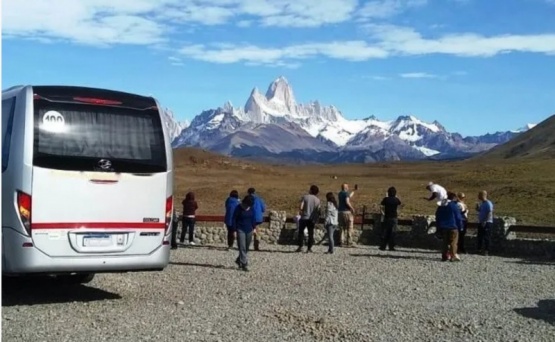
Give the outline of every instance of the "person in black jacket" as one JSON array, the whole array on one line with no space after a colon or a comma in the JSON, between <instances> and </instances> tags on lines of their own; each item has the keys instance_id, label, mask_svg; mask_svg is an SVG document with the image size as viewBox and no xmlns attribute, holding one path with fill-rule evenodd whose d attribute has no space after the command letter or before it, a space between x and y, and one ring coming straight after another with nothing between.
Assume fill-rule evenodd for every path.
<instances>
[{"instance_id":1,"label":"person in black jacket","mask_svg":"<svg viewBox=\"0 0 555 342\"><path fill-rule=\"evenodd\" d=\"M390 251L394 251L395 241L395 234L397 230L398 220L398 207L401 206L401 201L396 197L397 193L395 187L390 187L387 192L388 196L384 198L381 203L384 219L382 229L382 234L381 241L380 250L385 250L388 245Z\"/></svg>"}]
</instances>

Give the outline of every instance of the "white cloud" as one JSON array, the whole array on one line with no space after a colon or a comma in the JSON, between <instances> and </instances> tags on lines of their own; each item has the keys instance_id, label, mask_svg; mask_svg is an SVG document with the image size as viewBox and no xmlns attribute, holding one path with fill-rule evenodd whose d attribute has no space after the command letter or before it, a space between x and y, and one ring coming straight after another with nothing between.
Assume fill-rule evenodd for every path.
<instances>
[{"instance_id":1,"label":"white cloud","mask_svg":"<svg viewBox=\"0 0 555 342\"><path fill-rule=\"evenodd\" d=\"M421 34L410 28L391 25L368 25L371 36L378 46L393 55L413 55L444 54L462 57L490 57L498 54L514 52L528 52L532 53L555 54L555 33L551 33L531 35L511 35L485 36L474 33L466 33L448 34L435 38L424 38Z\"/></svg>"},{"instance_id":2,"label":"white cloud","mask_svg":"<svg viewBox=\"0 0 555 342\"><path fill-rule=\"evenodd\" d=\"M284 61L299 60L321 56L330 58L354 61L364 61L373 58L383 58L387 56L387 52L379 48L369 45L363 41L336 41L325 43L311 43L291 45L278 48L264 48L253 45L215 44L209 46L202 44L189 45L184 47L179 51L182 55L193 59L224 64L242 62L273 65Z\"/></svg>"},{"instance_id":3,"label":"white cloud","mask_svg":"<svg viewBox=\"0 0 555 342\"><path fill-rule=\"evenodd\" d=\"M463 57L489 57L504 53L523 52L555 55L555 33L528 35L509 34L493 36L486 36L475 33L436 34L426 37L412 28L392 25L379 25L367 21L389 18L409 9L424 6L429 0L372 0L360 5L358 0L120 0L4 0L2 10L3 38L22 38L51 43L62 41L99 46L122 44L143 45L171 53L179 52L174 58L189 58L216 63L240 63L286 67L298 67L301 61L311 58L323 57L351 61L362 61L393 56L442 54ZM353 22L355 18L365 20L366 40L358 39L291 43L284 46L263 46L250 43L210 43L182 45L175 41L175 33L191 32L192 28L229 23L236 26L315 27L330 24ZM170 62L180 63L183 61L170 59Z\"/></svg>"},{"instance_id":4,"label":"white cloud","mask_svg":"<svg viewBox=\"0 0 555 342\"><path fill-rule=\"evenodd\" d=\"M255 21L263 26L294 27L313 27L344 22L350 20L358 4L358 0L328 0L324 1L310 0L47 0L4 0L2 4L3 35L8 38L47 39L101 46L117 44L134 44L149 45L167 41L170 34L178 29L182 32L192 25L219 25L237 21L239 26L246 26Z\"/></svg>"},{"instance_id":5,"label":"white cloud","mask_svg":"<svg viewBox=\"0 0 555 342\"><path fill-rule=\"evenodd\" d=\"M440 77L434 74L431 74L423 72L412 72L410 73L403 73L399 75L402 78L412 78L416 79L423 78L436 78Z\"/></svg>"},{"instance_id":6,"label":"white cloud","mask_svg":"<svg viewBox=\"0 0 555 342\"><path fill-rule=\"evenodd\" d=\"M429 2L426 0L373 0L365 3L361 8L358 14L360 18L378 18L380 19L392 17L406 10L411 8L420 7L425 5Z\"/></svg>"}]
</instances>

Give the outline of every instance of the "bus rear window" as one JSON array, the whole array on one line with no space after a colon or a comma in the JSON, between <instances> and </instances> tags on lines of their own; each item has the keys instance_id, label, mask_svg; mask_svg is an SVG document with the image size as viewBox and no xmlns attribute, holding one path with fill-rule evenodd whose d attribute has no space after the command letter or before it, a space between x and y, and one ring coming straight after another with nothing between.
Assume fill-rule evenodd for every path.
<instances>
[{"instance_id":1,"label":"bus rear window","mask_svg":"<svg viewBox=\"0 0 555 342\"><path fill-rule=\"evenodd\" d=\"M63 102L51 102L46 100L36 99L34 103L34 153L33 162L35 166L61 170L114 172L121 173L151 173L167 171L167 166L163 130L158 110L154 108L141 110L124 107L105 106L90 104Z\"/></svg>"}]
</instances>

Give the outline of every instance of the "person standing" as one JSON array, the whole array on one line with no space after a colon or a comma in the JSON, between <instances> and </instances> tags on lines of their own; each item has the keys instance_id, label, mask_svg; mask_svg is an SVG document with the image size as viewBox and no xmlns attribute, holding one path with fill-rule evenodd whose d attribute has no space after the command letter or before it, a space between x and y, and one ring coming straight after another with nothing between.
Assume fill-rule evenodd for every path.
<instances>
[{"instance_id":1,"label":"person standing","mask_svg":"<svg viewBox=\"0 0 555 342\"><path fill-rule=\"evenodd\" d=\"M253 205L254 201L253 196L248 195L242 200L241 204L237 206L233 215L233 228L237 233L237 239L239 254L235 262L241 270L248 271L248 253L252 239L253 233L256 232L256 218Z\"/></svg>"},{"instance_id":2,"label":"person standing","mask_svg":"<svg viewBox=\"0 0 555 342\"><path fill-rule=\"evenodd\" d=\"M256 190L252 187L248 189L248 194L252 197L254 202L253 207L255 215L256 225L257 227L265 221L263 216L266 210L266 206L262 198L256 195ZM254 231L254 250L259 252L260 237L257 231Z\"/></svg>"},{"instance_id":3,"label":"person standing","mask_svg":"<svg viewBox=\"0 0 555 342\"><path fill-rule=\"evenodd\" d=\"M488 193L484 190L479 192L478 196L479 202L477 209L479 213L479 224L477 238L477 251L485 256L489 255L491 229L493 225L493 204L488 198Z\"/></svg>"},{"instance_id":4,"label":"person standing","mask_svg":"<svg viewBox=\"0 0 555 342\"><path fill-rule=\"evenodd\" d=\"M325 226L328 239L328 249L327 254L334 254L334 233L337 228L338 222L338 204L333 193L329 191L326 195L326 202L327 200L325 219Z\"/></svg>"},{"instance_id":5,"label":"person standing","mask_svg":"<svg viewBox=\"0 0 555 342\"><path fill-rule=\"evenodd\" d=\"M384 198L381 203L382 208L384 217L382 229L382 237L381 244L379 249L383 251L388 246L390 251L395 251L395 235L397 230L398 222L398 207L401 206L401 201L397 197L397 193L395 187L390 187L387 191L388 196Z\"/></svg>"},{"instance_id":6,"label":"person standing","mask_svg":"<svg viewBox=\"0 0 555 342\"><path fill-rule=\"evenodd\" d=\"M183 244L185 240L185 236L188 230L189 235L188 240L190 245L195 245L194 238L194 233L196 212L198 205L196 201L194 192L188 192L185 198L182 202L183 208L183 214L182 229L180 238L180 242Z\"/></svg>"},{"instance_id":7,"label":"person standing","mask_svg":"<svg viewBox=\"0 0 555 342\"><path fill-rule=\"evenodd\" d=\"M457 253L458 233L462 228L462 216L459 208L456 202L456 195L453 193L449 193L448 198L441 202L436 211L436 221L437 229L440 230L443 235L442 261L460 261L460 257Z\"/></svg>"},{"instance_id":8,"label":"person standing","mask_svg":"<svg viewBox=\"0 0 555 342\"><path fill-rule=\"evenodd\" d=\"M430 182L426 187L427 190L431 192L431 196L429 198L427 197L424 198L429 201L436 200L438 206L441 205L442 201L446 200L448 196L446 189L442 186L441 185Z\"/></svg>"},{"instance_id":9,"label":"person standing","mask_svg":"<svg viewBox=\"0 0 555 342\"><path fill-rule=\"evenodd\" d=\"M171 249L174 250L178 248L177 241L178 218L175 208L174 208L172 212L172 222L171 241Z\"/></svg>"},{"instance_id":10,"label":"person standing","mask_svg":"<svg viewBox=\"0 0 555 342\"><path fill-rule=\"evenodd\" d=\"M302 197L299 208L299 216L300 214L298 233L298 246L297 252L301 252L303 247L304 239L304 234L303 234L305 227L308 231L308 246L307 253L312 252L312 247L314 243L314 231L315 225L318 221L320 216L320 201L318 197L319 189L316 185L312 185L308 191L310 192Z\"/></svg>"},{"instance_id":11,"label":"person standing","mask_svg":"<svg viewBox=\"0 0 555 342\"><path fill-rule=\"evenodd\" d=\"M463 222L462 220L462 225L463 225L462 229L459 233L458 242L458 252L464 254L466 254L465 245L464 246L468 223L468 207L465 202L465 194L461 192L457 194L458 199L457 203L461 211Z\"/></svg>"},{"instance_id":12,"label":"person standing","mask_svg":"<svg viewBox=\"0 0 555 342\"><path fill-rule=\"evenodd\" d=\"M237 206L240 205L239 195L237 190L232 190L229 195L225 203L225 223L227 230L227 235L228 251L232 248L235 240L236 232L233 226L233 215Z\"/></svg>"},{"instance_id":13,"label":"person standing","mask_svg":"<svg viewBox=\"0 0 555 342\"><path fill-rule=\"evenodd\" d=\"M341 234L341 246L352 247L353 244L352 237L354 226L354 216L355 210L352 204L350 198L354 195L354 191L349 193L349 185L345 183L341 185L341 190L338 194L339 227ZM356 191L356 185L355 188Z\"/></svg>"}]
</instances>

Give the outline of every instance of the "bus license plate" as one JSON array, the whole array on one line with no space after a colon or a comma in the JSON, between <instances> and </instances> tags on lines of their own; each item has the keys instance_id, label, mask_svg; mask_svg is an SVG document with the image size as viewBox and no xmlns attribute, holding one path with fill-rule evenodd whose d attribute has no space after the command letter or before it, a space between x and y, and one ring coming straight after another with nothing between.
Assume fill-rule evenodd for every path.
<instances>
[{"instance_id":1,"label":"bus license plate","mask_svg":"<svg viewBox=\"0 0 555 342\"><path fill-rule=\"evenodd\" d=\"M112 244L112 240L111 235L107 234L101 234L95 235L97 234L93 235L87 235L83 237L83 246L88 247L100 247L111 246Z\"/></svg>"}]
</instances>

